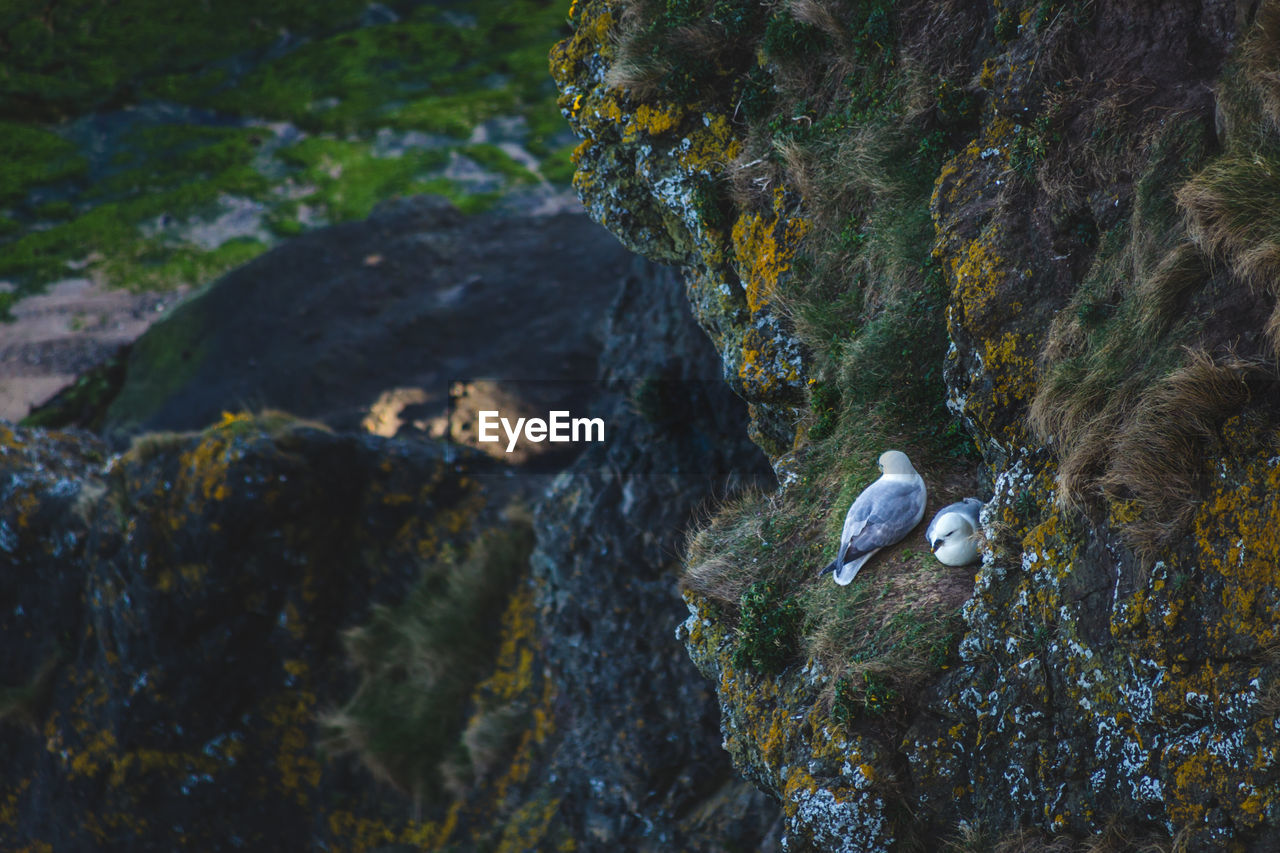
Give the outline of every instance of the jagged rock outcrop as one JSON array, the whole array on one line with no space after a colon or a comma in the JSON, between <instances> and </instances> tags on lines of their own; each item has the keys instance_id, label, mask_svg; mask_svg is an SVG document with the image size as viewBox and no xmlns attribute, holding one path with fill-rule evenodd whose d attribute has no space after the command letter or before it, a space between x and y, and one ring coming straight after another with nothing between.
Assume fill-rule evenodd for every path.
<instances>
[{"instance_id":1,"label":"jagged rock outcrop","mask_svg":"<svg viewBox=\"0 0 1280 853\"><path fill-rule=\"evenodd\" d=\"M690 299L752 409L752 432L783 476L784 488L765 506L728 508L706 531L737 561L691 560L683 638L720 695L726 743L739 770L783 802L789 843L836 850L886 849L953 835L983 846L1026 833L1083 840L1112 830L1193 849L1272 849L1280 831L1274 603L1280 591L1274 493L1277 409L1273 219L1279 14L1275 3L898 3L670 4L577 2L574 34L552 54L565 112L583 135L577 184L589 211L638 251L685 266ZM928 459L933 491L987 484L983 560L972 583L904 550L883 559L878 581L895 597L936 589L950 604L921 607L914 622L857 586L841 604L811 576L857 469L842 460L868 452L859 442L895 442ZM953 453L919 430L917 401L875 377L910 377L940 369L946 381L921 394L947 404L980 449L981 461ZM959 643L926 667L926 649L904 628L945 621L963 599ZM767 631L790 651L787 660L753 651ZM799 607L804 620L760 615ZM903 616L891 641L873 633ZM837 634L849 655L829 654ZM929 349L945 333L949 350Z\"/></svg>"}]
</instances>

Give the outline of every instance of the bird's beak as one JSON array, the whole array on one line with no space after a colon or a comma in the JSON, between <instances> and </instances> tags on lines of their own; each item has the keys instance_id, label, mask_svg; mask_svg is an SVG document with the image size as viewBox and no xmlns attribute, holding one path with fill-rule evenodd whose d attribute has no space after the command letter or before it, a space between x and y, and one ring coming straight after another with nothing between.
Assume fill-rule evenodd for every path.
<instances>
[{"instance_id":1,"label":"bird's beak","mask_svg":"<svg viewBox=\"0 0 1280 853\"><path fill-rule=\"evenodd\" d=\"M943 540L939 539L940 540L934 540L931 544L931 551L935 553L938 548L942 543Z\"/></svg>"}]
</instances>

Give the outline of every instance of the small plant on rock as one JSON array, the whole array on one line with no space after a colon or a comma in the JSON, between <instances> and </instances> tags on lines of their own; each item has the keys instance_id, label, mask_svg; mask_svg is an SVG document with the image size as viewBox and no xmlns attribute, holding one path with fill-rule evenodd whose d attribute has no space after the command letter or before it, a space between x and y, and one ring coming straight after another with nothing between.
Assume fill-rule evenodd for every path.
<instances>
[{"instance_id":1,"label":"small plant on rock","mask_svg":"<svg viewBox=\"0 0 1280 853\"><path fill-rule=\"evenodd\" d=\"M734 665L748 666L764 673L779 672L794 654L802 613L794 597L782 595L775 584L768 580L760 580L750 586L742 595L738 644L734 652Z\"/></svg>"}]
</instances>

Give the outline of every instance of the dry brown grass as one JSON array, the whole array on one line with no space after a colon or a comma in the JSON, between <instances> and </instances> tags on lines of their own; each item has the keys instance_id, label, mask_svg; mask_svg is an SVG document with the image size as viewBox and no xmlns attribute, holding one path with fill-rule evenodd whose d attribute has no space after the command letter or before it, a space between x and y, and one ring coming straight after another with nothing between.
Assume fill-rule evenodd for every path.
<instances>
[{"instance_id":1,"label":"dry brown grass","mask_svg":"<svg viewBox=\"0 0 1280 853\"><path fill-rule=\"evenodd\" d=\"M670 69L669 63L653 58L647 44L641 39L641 35L654 14L654 3L633 1L624 4L620 12L618 25L610 32L614 57L605 77L606 87L630 92L631 96L639 100L649 100L661 94L660 84L664 76Z\"/></svg>"},{"instance_id":2,"label":"dry brown grass","mask_svg":"<svg viewBox=\"0 0 1280 853\"><path fill-rule=\"evenodd\" d=\"M1142 396L1133 413L1117 431L1108 468L1100 483L1106 493L1113 498L1135 497L1143 507L1143 519L1129 525L1124 534L1141 551L1151 551L1166 543L1189 521L1201 494L1200 474L1204 449L1216 434L1224 418L1241 410L1251 400L1250 378L1262 374L1258 364L1231 356L1216 359L1202 351L1189 351L1187 362Z\"/></svg>"},{"instance_id":3,"label":"dry brown grass","mask_svg":"<svg viewBox=\"0 0 1280 853\"><path fill-rule=\"evenodd\" d=\"M740 210L766 209L771 203L773 189L786 181L786 168L772 153L772 141L757 129L749 131L741 153L726 167L724 179L730 198Z\"/></svg>"},{"instance_id":4,"label":"dry brown grass","mask_svg":"<svg viewBox=\"0 0 1280 853\"><path fill-rule=\"evenodd\" d=\"M758 577L749 561L764 540L761 532L767 498L761 490L752 488L746 490L717 507L715 515L692 527L693 533L686 542L681 586L712 600L732 612L737 610L742 594Z\"/></svg>"},{"instance_id":5,"label":"dry brown grass","mask_svg":"<svg viewBox=\"0 0 1280 853\"><path fill-rule=\"evenodd\" d=\"M721 24L711 19L703 19L698 23L673 29L666 36L666 48L677 55L706 57L715 57L729 46L724 28Z\"/></svg>"},{"instance_id":6,"label":"dry brown grass","mask_svg":"<svg viewBox=\"0 0 1280 853\"><path fill-rule=\"evenodd\" d=\"M1125 537L1139 552L1148 553L1168 543L1187 524L1201 494L1200 471L1202 453L1212 443L1223 420L1245 408L1252 396L1249 382L1264 375L1261 364L1229 355L1216 359L1201 350L1188 350L1183 364L1154 383L1136 376L1112 388L1100 408L1092 408L1093 395L1075 387L1070 394L1049 389L1032 404L1031 423L1040 435L1051 435L1059 443L1058 500L1065 505L1081 505L1094 490L1115 500L1137 499L1142 508L1142 518L1126 526ZM1058 382L1069 382L1071 377L1057 376Z\"/></svg>"},{"instance_id":7,"label":"dry brown grass","mask_svg":"<svg viewBox=\"0 0 1280 853\"><path fill-rule=\"evenodd\" d=\"M1177 202L1185 212L1188 234L1208 254L1222 257L1239 278L1253 286L1276 292L1280 286L1280 209L1274 201L1280 197L1280 163L1260 153L1222 157L1206 167L1177 192Z\"/></svg>"},{"instance_id":8,"label":"dry brown grass","mask_svg":"<svg viewBox=\"0 0 1280 853\"><path fill-rule=\"evenodd\" d=\"M1177 246L1147 276L1134 272L1143 265L1140 251L1130 243L1122 257L1112 261L1117 279L1107 293L1091 296L1081 291L1074 302L1055 319L1048 336L1043 359L1051 365L1030 407L1028 422L1038 435L1054 442L1060 462L1058 473L1058 499L1065 505L1081 505L1089 495L1104 490L1117 453L1144 446L1141 431L1149 425L1149 415L1141 413L1157 405L1152 390L1159 378L1142 362L1177 322L1191 291L1207 282L1210 274L1201 252L1187 241ZM1111 322L1120 327L1089 347L1090 335L1082 310L1090 300L1123 306L1126 313ZM1125 272L1138 277L1129 294L1123 293ZM1189 424L1190 434L1203 434L1202 423ZM1170 472L1175 481L1181 482L1181 474ZM1176 422L1178 411L1168 413ZM1163 446L1158 436L1152 439Z\"/></svg>"},{"instance_id":9,"label":"dry brown grass","mask_svg":"<svg viewBox=\"0 0 1280 853\"><path fill-rule=\"evenodd\" d=\"M1051 325L1042 354L1043 378L1029 412L1029 424L1042 439L1051 442L1058 457L1057 488L1059 503L1080 507L1092 498L1124 494L1142 501L1144 521L1130 529L1131 541L1148 547L1170 538L1195 501L1186 458L1169 452L1176 447L1203 446L1214 434L1205 421L1219 422L1244 404L1215 382L1204 391L1212 401L1190 400L1185 412L1171 399L1189 395L1188 380L1205 378L1203 359L1187 356L1190 349L1218 349L1214 344L1202 344L1190 304L1214 278L1206 247L1182 234L1171 187L1204 152L1204 126L1196 116L1177 112L1137 140L1131 107L1149 93L1141 86L1116 88L1089 110L1112 126L1110 138L1095 149L1069 153L1098 180L1135 175L1133 211L1128 222L1104 234L1085 282ZM1125 490L1122 478L1139 475L1145 479Z\"/></svg>"},{"instance_id":10,"label":"dry brown grass","mask_svg":"<svg viewBox=\"0 0 1280 853\"><path fill-rule=\"evenodd\" d=\"M901 184L894 176L891 161L896 153L899 157L903 142L900 129L868 122L850 131L803 144L792 141L778 144L778 151L789 168L788 175L809 190L804 196L817 215L837 220L847 213L851 204L898 198L904 193Z\"/></svg>"},{"instance_id":11,"label":"dry brown grass","mask_svg":"<svg viewBox=\"0 0 1280 853\"><path fill-rule=\"evenodd\" d=\"M852 15L844 3L827 0L783 0L782 12L800 23L814 27L830 39L827 49L817 56L769 56L770 69L777 89L788 102L803 101L820 115L826 113L832 105L845 92L844 79L859 70L850 57L852 34L845 23Z\"/></svg>"},{"instance_id":12,"label":"dry brown grass","mask_svg":"<svg viewBox=\"0 0 1280 853\"><path fill-rule=\"evenodd\" d=\"M1075 428L1052 433L1059 444L1060 463L1056 477L1058 503L1077 508L1082 507L1105 470L1111 444L1124 408L1124 400L1133 395L1117 393L1106 403L1101 411L1092 415Z\"/></svg>"},{"instance_id":13,"label":"dry brown grass","mask_svg":"<svg viewBox=\"0 0 1280 853\"><path fill-rule=\"evenodd\" d=\"M1280 299L1280 208L1274 203L1280 192L1280 158L1261 153L1223 157L1203 170L1178 191L1177 199L1186 216L1188 233L1205 252L1223 259L1237 278L1274 299ZM1280 308L1279 304L1264 323L1263 331L1271 356L1280 356Z\"/></svg>"},{"instance_id":14,"label":"dry brown grass","mask_svg":"<svg viewBox=\"0 0 1280 853\"><path fill-rule=\"evenodd\" d=\"M661 81L670 69L669 64L652 58L644 53L623 46L618 48L618 57L606 73L605 84L609 88L627 92L634 98L641 101L649 100L657 96L661 90Z\"/></svg>"},{"instance_id":15,"label":"dry brown grass","mask_svg":"<svg viewBox=\"0 0 1280 853\"><path fill-rule=\"evenodd\" d=\"M1280 3L1268 0L1258 9L1252 28L1242 50L1242 61L1244 73L1257 95L1263 115L1272 128L1280 131Z\"/></svg>"},{"instance_id":16,"label":"dry brown grass","mask_svg":"<svg viewBox=\"0 0 1280 853\"><path fill-rule=\"evenodd\" d=\"M849 12L843 3L826 0L789 0L787 5L791 14L797 21L814 27L826 34L837 47L838 52L843 53L847 51L851 35L845 22L849 17Z\"/></svg>"},{"instance_id":17,"label":"dry brown grass","mask_svg":"<svg viewBox=\"0 0 1280 853\"><path fill-rule=\"evenodd\" d=\"M986 8L981 4L959 0L916 0L900 9L899 21L911 22L910 32L903 34L902 52L907 64L924 69L932 77L953 77L953 72L969 67L971 50L982 36L986 17Z\"/></svg>"},{"instance_id":18,"label":"dry brown grass","mask_svg":"<svg viewBox=\"0 0 1280 853\"><path fill-rule=\"evenodd\" d=\"M1070 370L1060 369L1049 374L1039 388L1030 408L1028 420L1033 430L1044 439L1052 439L1059 460L1058 479L1058 500L1065 505L1080 505L1105 468L1115 436L1127 412L1132 411L1145 382L1141 376L1123 377L1116 365L1124 363L1106 353L1093 355L1092 359L1080 359L1085 364Z\"/></svg>"}]
</instances>

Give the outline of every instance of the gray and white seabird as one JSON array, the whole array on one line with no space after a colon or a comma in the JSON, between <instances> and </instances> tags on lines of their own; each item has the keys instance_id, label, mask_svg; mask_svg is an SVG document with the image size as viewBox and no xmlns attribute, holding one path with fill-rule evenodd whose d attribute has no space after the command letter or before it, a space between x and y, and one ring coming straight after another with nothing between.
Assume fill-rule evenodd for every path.
<instances>
[{"instance_id":1,"label":"gray and white seabird","mask_svg":"<svg viewBox=\"0 0 1280 853\"><path fill-rule=\"evenodd\" d=\"M879 460L882 476L868 487L855 499L845 518L838 555L834 561L823 570L823 574L831 571L837 584L848 585L867 561L881 549L901 541L922 519L927 497L926 485L903 452L891 450L882 454Z\"/></svg>"},{"instance_id":2,"label":"gray and white seabird","mask_svg":"<svg viewBox=\"0 0 1280 853\"><path fill-rule=\"evenodd\" d=\"M951 504L939 510L927 528L926 538L937 559L946 565L959 566L973 562L979 557L976 532L979 527L979 513L983 505L982 501L969 496L962 501Z\"/></svg>"}]
</instances>

